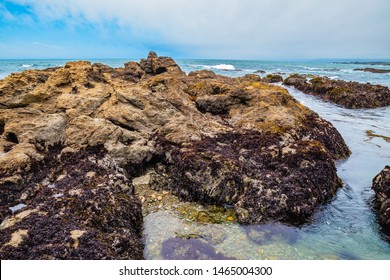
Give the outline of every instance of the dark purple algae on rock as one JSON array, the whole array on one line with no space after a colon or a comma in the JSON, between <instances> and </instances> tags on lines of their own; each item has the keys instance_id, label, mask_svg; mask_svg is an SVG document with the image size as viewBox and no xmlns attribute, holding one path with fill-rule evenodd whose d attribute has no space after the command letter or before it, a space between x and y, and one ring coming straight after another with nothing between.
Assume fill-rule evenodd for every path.
<instances>
[{"instance_id":1,"label":"dark purple algae on rock","mask_svg":"<svg viewBox=\"0 0 390 280\"><path fill-rule=\"evenodd\" d=\"M141 206L134 194L131 182L122 174L107 167L103 159L104 149L100 147L91 147L77 153L61 151L61 146L56 146L42 152L46 160L32 164L32 170L25 175L19 188L8 188L9 197L21 197L26 206L3 220L0 226L0 259L142 259L143 255Z\"/></svg>"},{"instance_id":2,"label":"dark purple algae on rock","mask_svg":"<svg viewBox=\"0 0 390 280\"><path fill-rule=\"evenodd\" d=\"M293 140L288 143L276 134L251 131L243 131L239 133L221 134L214 138L207 138L181 149L174 149L171 155L171 160L167 165L167 173L175 174L167 183L165 187L170 189L179 196L187 200L198 201L220 205L233 205L237 212L240 223L256 223L277 220L292 224L301 224L309 219L319 203L323 203L332 198L338 187L342 186L341 182L337 176L336 169L329 153L317 141Z\"/></svg>"},{"instance_id":3,"label":"dark purple algae on rock","mask_svg":"<svg viewBox=\"0 0 390 280\"><path fill-rule=\"evenodd\" d=\"M386 233L390 233L390 166L386 166L373 180L372 184L372 188L375 193L375 204L378 211L380 224L383 226Z\"/></svg>"}]
</instances>

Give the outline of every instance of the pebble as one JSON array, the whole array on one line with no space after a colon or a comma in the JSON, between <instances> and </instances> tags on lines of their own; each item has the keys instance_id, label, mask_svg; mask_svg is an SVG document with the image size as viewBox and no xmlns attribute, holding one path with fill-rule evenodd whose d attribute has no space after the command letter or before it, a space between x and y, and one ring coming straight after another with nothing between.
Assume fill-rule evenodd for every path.
<instances>
[{"instance_id":1,"label":"pebble","mask_svg":"<svg viewBox=\"0 0 390 280\"><path fill-rule=\"evenodd\" d=\"M139 196L139 198L142 204L143 203L144 203L146 199L145 198L144 196Z\"/></svg>"}]
</instances>

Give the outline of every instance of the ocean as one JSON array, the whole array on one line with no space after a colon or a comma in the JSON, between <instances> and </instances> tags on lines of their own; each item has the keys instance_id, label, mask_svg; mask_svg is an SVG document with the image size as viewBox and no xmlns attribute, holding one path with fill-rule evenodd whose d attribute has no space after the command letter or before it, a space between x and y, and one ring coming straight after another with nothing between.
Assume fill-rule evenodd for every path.
<instances>
[{"instance_id":1,"label":"ocean","mask_svg":"<svg viewBox=\"0 0 390 280\"><path fill-rule=\"evenodd\" d=\"M390 69L390 59L383 62L373 62L365 61L360 63L356 63L352 60L346 61L328 61L320 60L316 61L312 60L308 61L267 61L245 60L184 59L177 59L176 61L186 73L193 71L205 69L211 70L219 74L235 77L251 74L259 70L265 71L265 74L259 74L262 76L273 73L280 73L285 77L290 74L297 73L318 75L325 76L335 79L385 85L390 87L390 73L381 74L359 71L353 69L370 67L380 69ZM0 79L3 78L13 72L18 72L29 69L42 69L52 67L64 66L65 63L73 60L59 59L44 59L40 60L32 59L15 59L11 60L0 60ZM114 67L123 67L124 62L133 61L138 61L133 59L89 59L92 63L99 62Z\"/></svg>"},{"instance_id":2,"label":"ocean","mask_svg":"<svg viewBox=\"0 0 390 280\"><path fill-rule=\"evenodd\" d=\"M340 189L334 199L319 209L311 222L298 228L277 224L267 224L263 230L267 235L267 242L260 242L250 234L252 227L235 224L226 224L208 225L185 222L173 212L161 211L148 215L145 219L145 259L161 259L161 248L164 241L175 236L178 230L186 228L188 235L197 234L207 231L217 231L223 238L214 244L215 249L226 256L241 259L390 259L390 237L381 230L373 205L374 194L370 187L373 177L381 171L385 165L390 165L390 143L381 137L374 137L367 131L372 131L376 134L390 136L390 107L371 109L346 109L305 94L293 88L286 87L292 95L304 105L315 111L322 117L332 123L342 135L353 154L348 158L337 162L338 175L344 181L344 187ZM208 69L223 75L235 77L251 74L259 70L266 71L258 75L263 76L272 73L280 73L284 78L293 73L320 75L342 80L384 85L390 87L390 73L373 73L353 70L368 67L380 69L390 69L390 61L370 63L366 61L362 62L346 61L265 61L231 60L178 59L177 62L186 73L197 70ZM0 60L0 79L14 72L18 72L29 69L41 69L66 65L67 60ZM122 67L126 59L97 59L90 62L100 62L113 67Z\"/></svg>"}]
</instances>

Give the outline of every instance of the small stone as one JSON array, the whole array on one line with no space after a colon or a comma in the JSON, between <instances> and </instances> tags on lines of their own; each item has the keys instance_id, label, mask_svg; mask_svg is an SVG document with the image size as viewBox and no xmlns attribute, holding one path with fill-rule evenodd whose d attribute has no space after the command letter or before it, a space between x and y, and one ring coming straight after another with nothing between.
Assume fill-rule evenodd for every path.
<instances>
[{"instance_id":1,"label":"small stone","mask_svg":"<svg viewBox=\"0 0 390 280\"><path fill-rule=\"evenodd\" d=\"M83 190L81 189L73 189L69 191L69 195L74 196L81 196L81 195L83 192Z\"/></svg>"},{"instance_id":2,"label":"small stone","mask_svg":"<svg viewBox=\"0 0 390 280\"><path fill-rule=\"evenodd\" d=\"M167 191L163 191L162 194L164 195L168 195L170 193Z\"/></svg>"},{"instance_id":3,"label":"small stone","mask_svg":"<svg viewBox=\"0 0 390 280\"><path fill-rule=\"evenodd\" d=\"M59 176L58 177L56 180L57 182L65 178L66 176L67 175L63 174ZM86 174L88 175L88 173ZM87 177L88 177L89 176L87 176Z\"/></svg>"},{"instance_id":4,"label":"small stone","mask_svg":"<svg viewBox=\"0 0 390 280\"><path fill-rule=\"evenodd\" d=\"M77 249L79 245L79 238L87 231L79 230L74 230L69 233L71 233L71 237L74 241L73 248Z\"/></svg>"},{"instance_id":5,"label":"small stone","mask_svg":"<svg viewBox=\"0 0 390 280\"><path fill-rule=\"evenodd\" d=\"M162 196L157 196L157 200L160 201L163 199Z\"/></svg>"},{"instance_id":6,"label":"small stone","mask_svg":"<svg viewBox=\"0 0 390 280\"><path fill-rule=\"evenodd\" d=\"M91 171L87 173L86 172L86 177L90 179L96 176L96 172Z\"/></svg>"}]
</instances>

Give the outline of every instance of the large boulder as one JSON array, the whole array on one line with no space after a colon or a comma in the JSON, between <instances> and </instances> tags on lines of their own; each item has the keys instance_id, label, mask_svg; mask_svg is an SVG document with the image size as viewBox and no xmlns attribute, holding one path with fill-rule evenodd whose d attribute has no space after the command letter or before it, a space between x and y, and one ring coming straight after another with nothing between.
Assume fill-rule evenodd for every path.
<instances>
[{"instance_id":1,"label":"large boulder","mask_svg":"<svg viewBox=\"0 0 390 280\"><path fill-rule=\"evenodd\" d=\"M375 193L376 206L377 206L379 214L379 219L381 223L385 228L390 229L390 166L386 166L373 180L372 187Z\"/></svg>"},{"instance_id":2,"label":"large boulder","mask_svg":"<svg viewBox=\"0 0 390 280\"><path fill-rule=\"evenodd\" d=\"M153 52L144 61L126 63L122 69L83 61L71 62L60 68L28 71L11 75L0 81L0 218L2 222L0 244L2 258L142 258L141 226L142 222L140 206L130 182L135 177L151 171L153 188L168 190L185 200L218 205L235 209L239 223L260 223L276 219L293 225L308 221L319 205L331 199L342 184L337 175L334 160L348 156L350 152L341 136L333 126L293 98L285 88L261 82L260 76L253 74L238 78L223 77L210 71L192 72L187 76L171 58L159 57Z\"/></svg>"},{"instance_id":3,"label":"large boulder","mask_svg":"<svg viewBox=\"0 0 390 280\"><path fill-rule=\"evenodd\" d=\"M326 77L318 76L310 79L305 75L293 74L284 80L283 84L290 86L293 86L299 90L307 94L314 95L320 98L337 104L344 107L352 109L363 108L374 108L388 106L390 105L390 89L387 87L379 85L374 85L367 83L366 84L355 82L348 82L340 80L334 80Z\"/></svg>"}]
</instances>

